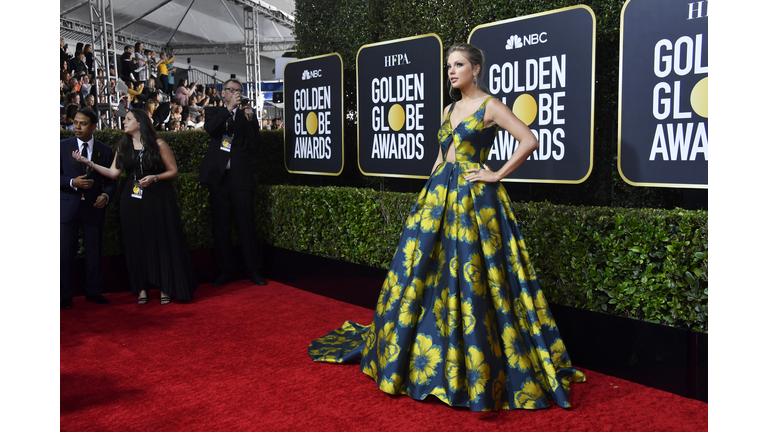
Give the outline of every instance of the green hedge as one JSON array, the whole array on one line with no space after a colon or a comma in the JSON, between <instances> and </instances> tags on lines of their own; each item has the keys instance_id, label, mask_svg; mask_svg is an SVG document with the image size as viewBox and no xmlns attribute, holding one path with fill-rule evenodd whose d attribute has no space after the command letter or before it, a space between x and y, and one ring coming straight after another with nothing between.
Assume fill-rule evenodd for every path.
<instances>
[{"instance_id":1,"label":"green hedge","mask_svg":"<svg viewBox=\"0 0 768 432\"><path fill-rule=\"evenodd\" d=\"M514 208L539 278L551 302L705 332L707 331L708 247L707 213L702 211L629 209L563 206L546 203L515 203ZM264 185L257 188L255 203L258 235L264 243L294 251L386 269L394 253L406 218L418 194L385 192L354 188ZM207 188L196 181L196 175L187 173L173 180L189 249L212 247L211 226ZM122 254L122 242L119 236L119 199L108 206L104 235L104 255Z\"/></svg>"},{"instance_id":2,"label":"green hedge","mask_svg":"<svg viewBox=\"0 0 768 432\"><path fill-rule=\"evenodd\" d=\"M516 203L514 207L535 267L549 299L555 303L707 332L707 211L632 209L564 206L547 203ZM257 209L262 238L266 243L286 249L387 269L394 254L406 218L418 194L382 192L356 188L272 186L260 188Z\"/></svg>"}]
</instances>

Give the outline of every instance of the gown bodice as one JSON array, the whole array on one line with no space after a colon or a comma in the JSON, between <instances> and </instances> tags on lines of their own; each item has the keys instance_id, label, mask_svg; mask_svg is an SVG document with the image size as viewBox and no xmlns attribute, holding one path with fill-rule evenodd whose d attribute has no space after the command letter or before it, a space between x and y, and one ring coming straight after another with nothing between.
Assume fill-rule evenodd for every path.
<instances>
[{"instance_id":1,"label":"gown bodice","mask_svg":"<svg viewBox=\"0 0 768 432\"><path fill-rule=\"evenodd\" d=\"M451 115L455 105L455 101L451 106L445 120L438 132L438 139L440 143L444 162L450 144L454 143L456 162L461 163L483 164L487 158L499 126L486 128L484 124L484 116L488 102L492 99L490 95L474 113L462 121L453 130L451 126Z\"/></svg>"}]
</instances>

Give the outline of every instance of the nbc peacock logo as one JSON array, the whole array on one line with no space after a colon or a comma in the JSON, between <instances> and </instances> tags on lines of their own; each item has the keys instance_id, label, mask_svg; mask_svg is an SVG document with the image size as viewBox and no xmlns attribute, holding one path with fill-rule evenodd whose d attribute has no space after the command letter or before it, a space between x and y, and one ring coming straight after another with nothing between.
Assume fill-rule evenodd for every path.
<instances>
[{"instance_id":1,"label":"nbc peacock logo","mask_svg":"<svg viewBox=\"0 0 768 432\"><path fill-rule=\"evenodd\" d=\"M523 45L522 37L521 39L518 35L513 35L507 40L506 45L506 50L511 50L517 48L521 48Z\"/></svg>"},{"instance_id":2,"label":"nbc peacock logo","mask_svg":"<svg viewBox=\"0 0 768 432\"><path fill-rule=\"evenodd\" d=\"M507 39L505 47L507 51L508 50L518 49L525 46L534 45L547 42L547 32L543 32L539 33L534 33L529 35L525 35L522 37L518 35L512 35Z\"/></svg>"}]
</instances>

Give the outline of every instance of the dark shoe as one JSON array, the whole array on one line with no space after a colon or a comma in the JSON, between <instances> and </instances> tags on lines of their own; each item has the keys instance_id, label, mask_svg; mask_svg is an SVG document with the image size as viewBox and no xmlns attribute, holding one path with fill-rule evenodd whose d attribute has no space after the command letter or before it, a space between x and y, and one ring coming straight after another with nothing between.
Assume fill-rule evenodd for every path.
<instances>
[{"instance_id":1,"label":"dark shoe","mask_svg":"<svg viewBox=\"0 0 768 432\"><path fill-rule=\"evenodd\" d=\"M86 295L86 301L90 302L94 302L98 304L107 304L111 302L107 299L107 298L100 294L96 294L98 295Z\"/></svg>"},{"instance_id":2,"label":"dark shoe","mask_svg":"<svg viewBox=\"0 0 768 432\"><path fill-rule=\"evenodd\" d=\"M235 280L233 276L228 274L223 274L217 278L212 284L213 287L217 287L225 285L234 282Z\"/></svg>"},{"instance_id":3,"label":"dark shoe","mask_svg":"<svg viewBox=\"0 0 768 432\"><path fill-rule=\"evenodd\" d=\"M168 296L163 296L161 293L161 297L160 304L162 305L166 305L170 303L171 302L171 298Z\"/></svg>"},{"instance_id":4,"label":"dark shoe","mask_svg":"<svg viewBox=\"0 0 768 432\"><path fill-rule=\"evenodd\" d=\"M70 297L69 299L61 299L60 302L60 309L64 310L65 309L72 309L73 305L73 301Z\"/></svg>"},{"instance_id":5,"label":"dark shoe","mask_svg":"<svg viewBox=\"0 0 768 432\"><path fill-rule=\"evenodd\" d=\"M257 272L255 272L250 275L250 281L254 284L260 286L268 285L267 284L266 280Z\"/></svg>"},{"instance_id":6,"label":"dark shoe","mask_svg":"<svg viewBox=\"0 0 768 432\"><path fill-rule=\"evenodd\" d=\"M142 297L138 297L137 303L140 305L144 305L147 304L148 300L148 297L146 296Z\"/></svg>"}]
</instances>

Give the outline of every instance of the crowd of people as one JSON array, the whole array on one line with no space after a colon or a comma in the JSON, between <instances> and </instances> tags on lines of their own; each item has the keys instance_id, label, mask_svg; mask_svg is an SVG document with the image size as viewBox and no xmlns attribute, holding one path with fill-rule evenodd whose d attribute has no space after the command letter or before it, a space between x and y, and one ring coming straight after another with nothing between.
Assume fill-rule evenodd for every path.
<instances>
[{"instance_id":1,"label":"crowd of people","mask_svg":"<svg viewBox=\"0 0 768 432\"><path fill-rule=\"evenodd\" d=\"M103 120L107 118L107 109L112 109L112 119L118 119L121 126L129 111L136 108L144 110L149 114L157 131L203 130L206 107L224 107L224 101L218 89L199 85L199 79L192 83L186 78L174 82L174 56L144 48L141 43L125 46L117 64L110 62L109 69L110 79L108 83L103 70L94 73L94 54L91 44L78 43L73 54L64 39L60 38L61 63L60 94L60 128L72 130L75 116L80 108L89 107ZM282 129L281 118L262 122L263 129ZM96 82L100 88L110 85L110 97L97 93Z\"/></svg>"}]
</instances>

